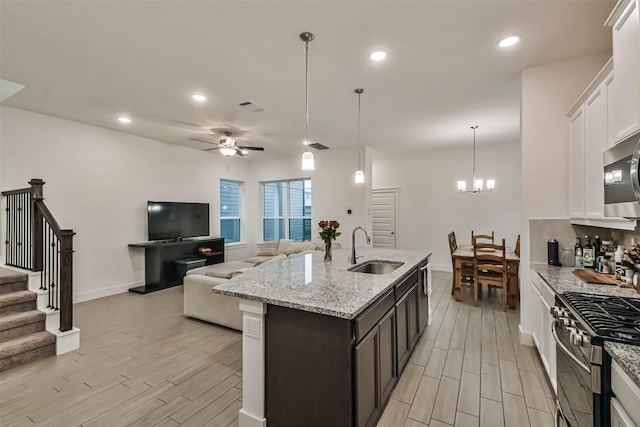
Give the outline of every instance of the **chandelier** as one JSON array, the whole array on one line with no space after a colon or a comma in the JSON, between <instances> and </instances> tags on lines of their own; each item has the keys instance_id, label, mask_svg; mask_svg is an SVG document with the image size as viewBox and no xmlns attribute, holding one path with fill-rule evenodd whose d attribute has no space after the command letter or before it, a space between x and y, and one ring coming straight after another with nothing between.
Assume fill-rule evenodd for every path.
<instances>
[{"instance_id":1,"label":"chandelier","mask_svg":"<svg viewBox=\"0 0 640 427\"><path fill-rule=\"evenodd\" d=\"M305 42L306 47L305 66L305 90L306 118L306 138L304 142L306 149L302 156L302 170L313 170L315 169L313 153L309 149L310 140L309 137L309 103L308 99L309 95L309 75L308 71L309 57L309 43L314 39L314 35L309 32L304 32L299 35L301 40Z\"/></svg>"},{"instance_id":2,"label":"chandelier","mask_svg":"<svg viewBox=\"0 0 640 427\"><path fill-rule=\"evenodd\" d=\"M476 129L478 128L478 124L470 127L473 131L473 173L472 177L471 188L467 190L467 185L465 181L461 180L457 181L457 187L460 193L476 193L486 191L492 191L495 187L495 179L487 179L486 184L486 188L484 188L484 183L483 179L478 179L476 176Z\"/></svg>"}]
</instances>

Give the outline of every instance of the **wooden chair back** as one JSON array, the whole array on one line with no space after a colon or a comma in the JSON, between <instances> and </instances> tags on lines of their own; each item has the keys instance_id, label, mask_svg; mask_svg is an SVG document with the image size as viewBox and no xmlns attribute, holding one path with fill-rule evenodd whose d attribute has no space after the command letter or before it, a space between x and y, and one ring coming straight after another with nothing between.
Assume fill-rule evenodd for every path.
<instances>
[{"instance_id":1,"label":"wooden chair back","mask_svg":"<svg viewBox=\"0 0 640 427\"><path fill-rule=\"evenodd\" d=\"M505 240L503 238L501 244L486 243L482 243L476 240L474 244L474 302L477 304L478 293L482 284L502 288L503 292L503 310L507 308L508 280L508 272L507 268Z\"/></svg>"},{"instance_id":2,"label":"wooden chair back","mask_svg":"<svg viewBox=\"0 0 640 427\"><path fill-rule=\"evenodd\" d=\"M517 256L520 257L520 234L518 234L516 242L515 249L514 251Z\"/></svg>"},{"instance_id":3,"label":"wooden chair back","mask_svg":"<svg viewBox=\"0 0 640 427\"><path fill-rule=\"evenodd\" d=\"M456 233L452 232L448 234L448 239L451 256L453 254L457 248L457 243L456 239L455 234Z\"/></svg>"},{"instance_id":4,"label":"wooden chair back","mask_svg":"<svg viewBox=\"0 0 640 427\"><path fill-rule=\"evenodd\" d=\"M475 234L473 230L471 232L471 239L472 245L475 245L477 240L480 243L489 243L493 244L495 243L494 232L493 230L490 235L488 234Z\"/></svg>"}]
</instances>

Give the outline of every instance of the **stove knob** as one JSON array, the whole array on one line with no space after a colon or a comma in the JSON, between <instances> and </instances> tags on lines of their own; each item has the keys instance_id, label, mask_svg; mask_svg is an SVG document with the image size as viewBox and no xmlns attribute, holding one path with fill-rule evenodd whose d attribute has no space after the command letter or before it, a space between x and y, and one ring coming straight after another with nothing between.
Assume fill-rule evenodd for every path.
<instances>
[{"instance_id":1,"label":"stove knob","mask_svg":"<svg viewBox=\"0 0 640 427\"><path fill-rule=\"evenodd\" d=\"M582 345L590 344L591 342L591 337L585 333L582 338Z\"/></svg>"},{"instance_id":2,"label":"stove knob","mask_svg":"<svg viewBox=\"0 0 640 427\"><path fill-rule=\"evenodd\" d=\"M560 325L566 328L570 327L570 319L566 318L567 317L563 317L558 319L560 323Z\"/></svg>"},{"instance_id":3,"label":"stove knob","mask_svg":"<svg viewBox=\"0 0 640 427\"><path fill-rule=\"evenodd\" d=\"M552 306L550 310L550 314L555 318L558 318L560 313L560 308L556 306Z\"/></svg>"},{"instance_id":4,"label":"stove knob","mask_svg":"<svg viewBox=\"0 0 640 427\"><path fill-rule=\"evenodd\" d=\"M580 332L575 330L570 332L570 340L571 344L579 346L582 346L583 341L582 336Z\"/></svg>"}]
</instances>

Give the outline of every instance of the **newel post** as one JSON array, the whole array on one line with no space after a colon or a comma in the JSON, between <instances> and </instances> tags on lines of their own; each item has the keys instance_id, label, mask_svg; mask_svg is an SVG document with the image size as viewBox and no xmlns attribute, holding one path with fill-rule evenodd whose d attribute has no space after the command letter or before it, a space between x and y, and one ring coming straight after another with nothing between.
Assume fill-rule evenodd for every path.
<instances>
[{"instance_id":1,"label":"newel post","mask_svg":"<svg viewBox=\"0 0 640 427\"><path fill-rule=\"evenodd\" d=\"M32 234L32 251L33 271L42 271L43 267L43 216L38 206L38 202L44 200L43 193L43 185L46 183L41 179L34 178L29 181L31 188L31 218L32 222L31 226Z\"/></svg>"},{"instance_id":2,"label":"newel post","mask_svg":"<svg viewBox=\"0 0 640 427\"><path fill-rule=\"evenodd\" d=\"M60 294L60 331L64 332L73 329L73 237L75 233L71 230L61 230L60 243L60 282L59 286Z\"/></svg>"}]
</instances>

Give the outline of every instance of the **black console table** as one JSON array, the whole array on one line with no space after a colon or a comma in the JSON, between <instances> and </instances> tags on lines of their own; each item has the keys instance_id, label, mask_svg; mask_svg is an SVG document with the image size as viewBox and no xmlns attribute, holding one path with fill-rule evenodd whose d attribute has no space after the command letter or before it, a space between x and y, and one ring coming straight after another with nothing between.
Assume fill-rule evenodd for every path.
<instances>
[{"instance_id":1,"label":"black console table","mask_svg":"<svg viewBox=\"0 0 640 427\"><path fill-rule=\"evenodd\" d=\"M132 292L144 294L176 286L181 284L178 278L175 261L184 259L195 258L205 259L205 265L209 265L224 262L224 238L204 238L190 240L149 242L129 244L129 248L143 248L145 252L145 285L128 289ZM201 252L200 248L210 248L211 252Z\"/></svg>"}]
</instances>

